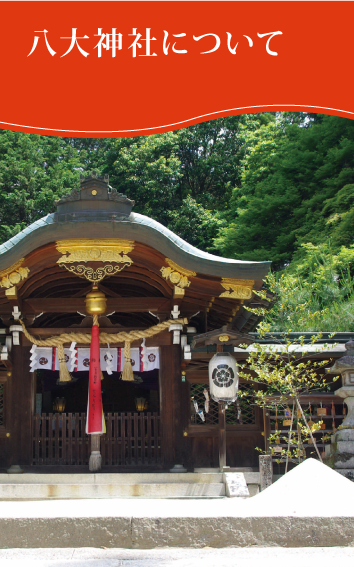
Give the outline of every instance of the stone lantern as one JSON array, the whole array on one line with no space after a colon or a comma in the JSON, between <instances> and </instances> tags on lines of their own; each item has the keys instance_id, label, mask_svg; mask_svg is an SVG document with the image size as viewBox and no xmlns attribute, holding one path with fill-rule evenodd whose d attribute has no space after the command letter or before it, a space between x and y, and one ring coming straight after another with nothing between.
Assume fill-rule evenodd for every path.
<instances>
[{"instance_id":1,"label":"stone lantern","mask_svg":"<svg viewBox=\"0 0 354 567\"><path fill-rule=\"evenodd\" d=\"M331 373L341 374L342 378L342 387L335 392L338 396L342 397L348 408L348 412L347 416L336 432L332 437L331 444L325 448L326 452L324 462L349 479L354 481L354 341L351 339L345 346L347 353L342 357L336 361L330 370Z\"/></svg>"}]
</instances>

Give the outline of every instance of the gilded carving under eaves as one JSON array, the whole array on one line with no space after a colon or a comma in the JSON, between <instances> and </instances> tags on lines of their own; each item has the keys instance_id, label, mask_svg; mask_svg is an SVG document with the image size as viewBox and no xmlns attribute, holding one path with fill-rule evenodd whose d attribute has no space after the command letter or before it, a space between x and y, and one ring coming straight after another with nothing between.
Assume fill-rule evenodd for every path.
<instances>
[{"instance_id":1,"label":"gilded carving under eaves","mask_svg":"<svg viewBox=\"0 0 354 567\"><path fill-rule=\"evenodd\" d=\"M18 284L23 280L27 278L30 271L28 267L23 267L22 265L25 259L23 258L18 261L9 267L4 270L0 271L0 287L4 287L8 289Z\"/></svg>"},{"instance_id":2,"label":"gilded carving under eaves","mask_svg":"<svg viewBox=\"0 0 354 567\"><path fill-rule=\"evenodd\" d=\"M120 239L112 240L107 240L76 239L74 240L64 240L56 242L56 248L63 256L56 262L59 263L90 262L94 261L105 262L126 263L131 264L134 262L126 255L134 249L134 241Z\"/></svg>"},{"instance_id":3,"label":"gilded carving under eaves","mask_svg":"<svg viewBox=\"0 0 354 567\"><path fill-rule=\"evenodd\" d=\"M254 283L254 280L239 279L227 278L222 278L221 285L226 291L220 294L219 298L220 297L236 299L250 299L252 296L252 291Z\"/></svg>"},{"instance_id":4,"label":"gilded carving under eaves","mask_svg":"<svg viewBox=\"0 0 354 567\"><path fill-rule=\"evenodd\" d=\"M91 282L98 282L107 276L115 274L132 264L133 260L128 255L134 248L134 241L130 240L116 239L97 240L89 239L77 239L73 240L63 240L56 243L57 249L62 255L57 262L60 266L66 269L70 272ZM98 262L104 264L96 269L90 266L83 265L89 262Z\"/></svg>"},{"instance_id":5,"label":"gilded carving under eaves","mask_svg":"<svg viewBox=\"0 0 354 567\"><path fill-rule=\"evenodd\" d=\"M177 287L178 288L183 289L190 286L190 281L187 277L195 277L196 273L193 271L184 268L178 265L170 259L166 258L165 257L165 261L168 265L168 267L163 266L160 271L165 279L171 281L175 286L175 291Z\"/></svg>"}]
</instances>

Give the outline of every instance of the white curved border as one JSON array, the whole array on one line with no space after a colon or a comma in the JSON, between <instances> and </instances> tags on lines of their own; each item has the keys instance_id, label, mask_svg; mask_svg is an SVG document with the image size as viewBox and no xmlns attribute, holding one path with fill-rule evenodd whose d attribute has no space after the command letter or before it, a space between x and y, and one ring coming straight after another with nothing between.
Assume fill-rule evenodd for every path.
<instances>
[{"instance_id":1,"label":"white curved border","mask_svg":"<svg viewBox=\"0 0 354 567\"><path fill-rule=\"evenodd\" d=\"M177 122L155 127L149 127L137 129L116 130L110 131L105 131L101 130L97 131L75 130L59 129L40 127L23 125L4 122L0 121L0 124L11 127L50 131L53 132L64 132L90 134L114 134L136 132L145 132L151 130L155 130L177 126L202 118L204 118L234 111L250 109L281 107L297 107L315 109L326 110L344 113L354 116L354 112L347 111L340 109L310 105L280 104L274 104L268 105L256 105L245 107L238 107L214 112L201 115Z\"/></svg>"}]
</instances>

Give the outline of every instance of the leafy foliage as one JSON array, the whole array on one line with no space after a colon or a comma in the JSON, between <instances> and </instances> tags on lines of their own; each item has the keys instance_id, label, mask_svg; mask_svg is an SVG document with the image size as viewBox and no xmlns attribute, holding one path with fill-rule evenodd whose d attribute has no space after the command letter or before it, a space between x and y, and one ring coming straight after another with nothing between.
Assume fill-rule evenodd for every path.
<instances>
[{"instance_id":1,"label":"leafy foliage","mask_svg":"<svg viewBox=\"0 0 354 567\"><path fill-rule=\"evenodd\" d=\"M316 245L331 237L334 251L353 242L353 235L351 229L354 212L353 206L354 162L354 121L333 116L323 116L313 120L306 116L296 122L286 114L278 116L277 121L266 124L250 134L247 139L249 150L244 162L241 186L233 190L228 213L229 225L221 230L216 245L223 255L250 260L273 260L275 269L288 265L296 252L301 253L301 244L311 242Z\"/></svg>"},{"instance_id":2,"label":"leafy foliage","mask_svg":"<svg viewBox=\"0 0 354 567\"><path fill-rule=\"evenodd\" d=\"M138 138L124 138L113 140L110 145L108 153L108 163L102 170L110 175L110 184L119 191L126 194L137 203L134 210L156 219L166 225L168 221L168 210L176 208L176 192L181 174L179 160L177 156L177 136L172 132L163 134Z\"/></svg>"},{"instance_id":3,"label":"leafy foliage","mask_svg":"<svg viewBox=\"0 0 354 567\"><path fill-rule=\"evenodd\" d=\"M0 130L0 237L2 242L10 238L31 223L54 210L56 200L73 188L79 186L79 180L80 172L93 165L88 157L96 153L92 150L93 142L90 149L85 148L85 144L79 144L71 139L41 136Z\"/></svg>"},{"instance_id":4,"label":"leafy foliage","mask_svg":"<svg viewBox=\"0 0 354 567\"><path fill-rule=\"evenodd\" d=\"M278 299L270 311L264 312L269 329L273 332L314 332L325 331L329 332L354 331L354 245L349 248L341 247L337 254L333 254L330 243L326 242L317 246L310 244L302 245L302 255L283 272L270 274L265 285L270 285Z\"/></svg>"},{"instance_id":5,"label":"leafy foliage","mask_svg":"<svg viewBox=\"0 0 354 567\"><path fill-rule=\"evenodd\" d=\"M248 133L275 119L271 114L249 115L228 117L195 125L187 129L150 136L132 138L102 139L56 138L0 131L0 193L2 198L0 208L0 239L4 241L45 214L54 210L54 201L74 187L78 186L79 174L94 170L110 176L110 184L136 201L135 211L154 218L200 248L205 249L213 247L213 240L226 221L220 219L220 211L227 211L231 189L240 183L243 159L248 151L246 141Z\"/></svg>"},{"instance_id":6,"label":"leafy foliage","mask_svg":"<svg viewBox=\"0 0 354 567\"><path fill-rule=\"evenodd\" d=\"M179 186L179 195L181 200L189 196L208 209L227 211L232 189L241 184L242 164L248 150L247 139L251 132L257 131L261 126L275 120L274 115L268 113L260 114L233 116L202 123L180 130L176 134L178 138L178 156L180 160L182 175Z\"/></svg>"},{"instance_id":7,"label":"leafy foliage","mask_svg":"<svg viewBox=\"0 0 354 567\"><path fill-rule=\"evenodd\" d=\"M181 207L177 210L173 210L169 212L169 218L168 227L174 232L193 245L204 250L209 249L218 255L218 251L210 248L211 244L216 236L220 227L225 226L225 221L219 218L217 213L213 214L210 210L205 209L202 205L199 204L190 196L183 200Z\"/></svg>"},{"instance_id":8,"label":"leafy foliage","mask_svg":"<svg viewBox=\"0 0 354 567\"><path fill-rule=\"evenodd\" d=\"M318 424L309 425L300 405L300 397L313 392L329 390L330 386L322 370L330 360L313 360L311 355L317 342L322 338L321 332L310 337L291 334L298 325L302 330L307 321L312 321L321 317L321 313L315 310L311 291L298 296L302 291L298 282L291 275L283 274L279 276L271 272L266 281L266 286L271 293L278 295L279 300L273 307L268 317L260 323L257 329L262 339L266 339L269 344L254 343L245 365L241 369L240 376L249 382L256 404L263 407L282 409L292 403L295 410L302 413L296 420L297 432L292 431L294 419L294 409L292 414L290 431L286 440L289 448L280 450L278 457L288 460L301 459L303 455L302 445L318 429ZM275 320L281 322L283 332L280 336L271 332ZM255 292L263 299L267 299L267 291ZM320 345L319 351L325 352L329 345ZM270 440L273 441L280 436L278 430ZM296 449L291 449L290 445L295 445Z\"/></svg>"}]
</instances>

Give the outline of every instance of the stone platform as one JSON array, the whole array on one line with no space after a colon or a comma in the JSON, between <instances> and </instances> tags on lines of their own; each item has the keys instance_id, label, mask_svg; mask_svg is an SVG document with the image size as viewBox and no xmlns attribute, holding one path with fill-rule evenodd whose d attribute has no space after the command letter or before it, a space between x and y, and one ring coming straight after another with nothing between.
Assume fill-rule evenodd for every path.
<instances>
[{"instance_id":1,"label":"stone platform","mask_svg":"<svg viewBox=\"0 0 354 567\"><path fill-rule=\"evenodd\" d=\"M97 547L139 549L149 549L157 547L224 547L272 546L291 547L316 546L354 546L354 514L352 510L333 516L322 511L319 515L284 512L265 510L260 506L250 506L252 500L257 500L257 496L246 501L237 499L209 500L86 500L23 502L2 502L0 516L0 548L77 547Z\"/></svg>"},{"instance_id":2,"label":"stone platform","mask_svg":"<svg viewBox=\"0 0 354 567\"><path fill-rule=\"evenodd\" d=\"M309 458L261 493L251 498L189 499L102 499L22 501L0 502L0 548L18 548L99 547L135 549L150 549L158 547L245 547L252 546L309 547L354 546L354 484L328 467Z\"/></svg>"}]
</instances>

